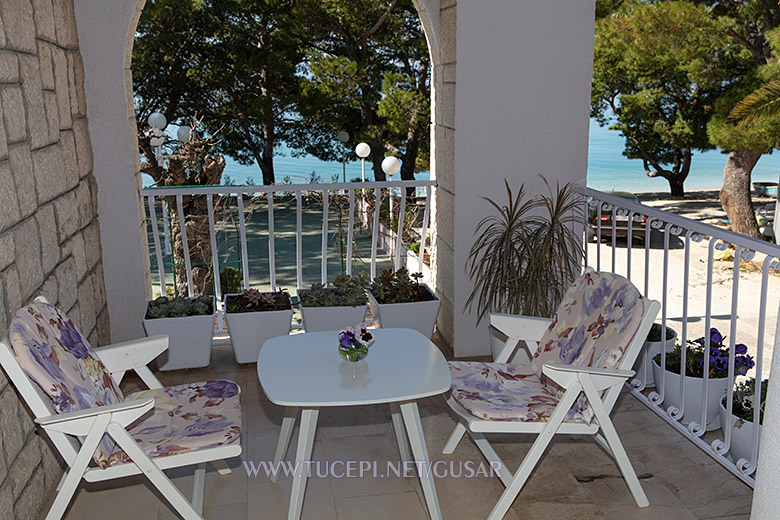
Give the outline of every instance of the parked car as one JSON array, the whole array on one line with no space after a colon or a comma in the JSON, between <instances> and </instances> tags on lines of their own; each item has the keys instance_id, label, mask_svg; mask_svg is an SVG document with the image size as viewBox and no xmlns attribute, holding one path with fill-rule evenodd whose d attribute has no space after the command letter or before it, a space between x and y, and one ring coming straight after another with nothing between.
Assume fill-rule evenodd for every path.
<instances>
[{"instance_id":1,"label":"parked car","mask_svg":"<svg viewBox=\"0 0 780 520\"><path fill-rule=\"evenodd\" d=\"M604 210L597 216L597 207L589 207L588 216L588 241L596 241L599 220L601 223L601 240L611 240L613 226L612 219L613 214L612 210ZM629 216L628 215L616 215L615 222L615 235L619 238L625 238L628 234L628 226ZM645 229L646 217L642 215L641 220L632 222L632 236L644 245L645 239ZM609 194L623 198L632 202L639 204L640 202L636 195L627 192L616 191Z\"/></svg>"}]
</instances>

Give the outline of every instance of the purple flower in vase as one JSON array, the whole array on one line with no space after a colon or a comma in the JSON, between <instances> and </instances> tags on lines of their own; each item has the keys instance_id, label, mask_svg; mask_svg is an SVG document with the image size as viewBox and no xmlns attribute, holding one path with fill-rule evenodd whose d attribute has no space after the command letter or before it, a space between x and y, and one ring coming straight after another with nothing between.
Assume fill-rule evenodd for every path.
<instances>
[{"instance_id":1,"label":"purple flower in vase","mask_svg":"<svg viewBox=\"0 0 780 520\"><path fill-rule=\"evenodd\" d=\"M340 345L341 345L345 347L351 347L353 344L355 340L354 334L350 332L345 332L340 335L340 339L339 341Z\"/></svg>"}]
</instances>

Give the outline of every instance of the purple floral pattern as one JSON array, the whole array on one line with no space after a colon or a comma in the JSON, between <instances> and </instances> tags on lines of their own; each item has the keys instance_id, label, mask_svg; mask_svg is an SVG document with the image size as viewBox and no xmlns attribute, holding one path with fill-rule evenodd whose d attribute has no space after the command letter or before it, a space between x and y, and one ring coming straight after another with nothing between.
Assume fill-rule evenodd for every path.
<instances>
[{"instance_id":1,"label":"purple floral pattern","mask_svg":"<svg viewBox=\"0 0 780 520\"><path fill-rule=\"evenodd\" d=\"M140 391L127 396L126 400L139 399L151 397L155 398L155 406L152 414L134 425L128 431L144 451L152 458L212 448L230 443L239 438L241 431L241 414L239 402L240 389L236 383L226 380L216 380L168 387L161 389ZM129 462L127 455L117 447L108 459L107 466Z\"/></svg>"},{"instance_id":2,"label":"purple floral pattern","mask_svg":"<svg viewBox=\"0 0 780 520\"><path fill-rule=\"evenodd\" d=\"M451 395L467 410L475 416L488 420L511 421L546 421L563 395L562 388L542 375L542 367L546 363L607 368L615 368L619 366L626 348L635 336L644 315L644 300L635 287L623 277L609 273L598 273L588 269L567 291L549 327L541 338L530 367L499 363L449 362L452 379ZM594 416L585 397L582 393L567 414L567 422L591 422Z\"/></svg>"}]
</instances>

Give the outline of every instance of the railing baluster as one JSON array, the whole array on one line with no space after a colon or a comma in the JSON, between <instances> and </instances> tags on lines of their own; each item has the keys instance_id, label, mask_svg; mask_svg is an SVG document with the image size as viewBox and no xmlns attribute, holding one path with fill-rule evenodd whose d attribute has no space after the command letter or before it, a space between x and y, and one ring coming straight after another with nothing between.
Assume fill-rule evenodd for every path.
<instances>
[{"instance_id":1,"label":"railing baluster","mask_svg":"<svg viewBox=\"0 0 780 520\"><path fill-rule=\"evenodd\" d=\"M353 189L348 190L349 200L348 226L347 247L347 251L346 274L351 276L352 272L353 242L354 224L355 189Z\"/></svg>"},{"instance_id":2,"label":"railing baluster","mask_svg":"<svg viewBox=\"0 0 780 520\"><path fill-rule=\"evenodd\" d=\"M322 234L322 252L321 275L321 284L327 284L327 259L328 237L328 219L329 193L327 189L323 189L323 211Z\"/></svg>"},{"instance_id":3,"label":"railing baluster","mask_svg":"<svg viewBox=\"0 0 780 520\"><path fill-rule=\"evenodd\" d=\"M599 271L601 270L601 248L602 226L601 215L603 203L599 200L596 209L596 239L597 261L597 265L596 270Z\"/></svg>"},{"instance_id":4,"label":"railing baluster","mask_svg":"<svg viewBox=\"0 0 780 520\"><path fill-rule=\"evenodd\" d=\"M426 186L426 199L421 232L418 265L418 271L422 274L424 263L424 256L426 241L428 227L428 223L430 216L430 206L432 194L431 186Z\"/></svg>"},{"instance_id":5,"label":"railing baluster","mask_svg":"<svg viewBox=\"0 0 780 520\"><path fill-rule=\"evenodd\" d=\"M186 223L183 211L183 198L181 194L177 194L176 197L177 211L184 258L188 290L188 297L194 297L194 288L189 247L186 229Z\"/></svg>"},{"instance_id":6,"label":"railing baluster","mask_svg":"<svg viewBox=\"0 0 780 520\"><path fill-rule=\"evenodd\" d=\"M612 212L612 231L611 244L612 248L611 253L611 270L614 274L616 271L616 220L617 206L613 205Z\"/></svg>"},{"instance_id":7,"label":"railing baluster","mask_svg":"<svg viewBox=\"0 0 780 520\"><path fill-rule=\"evenodd\" d=\"M160 240L157 219L154 194L148 197L148 204L154 244L160 281L159 282L162 296L166 296L166 288L165 271L163 261L163 257Z\"/></svg>"},{"instance_id":8,"label":"railing baluster","mask_svg":"<svg viewBox=\"0 0 780 520\"><path fill-rule=\"evenodd\" d=\"M295 191L296 203L296 262L297 260L296 270L297 288L299 292L303 287L302 274L302 193L299 189Z\"/></svg>"},{"instance_id":9,"label":"railing baluster","mask_svg":"<svg viewBox=\"0 0 780 520\"><path fill-rule=\"evenodd\" d=\"M401 262L402 249L404 248L403 241L403 228L405 217L406 199L406 195L403 189L400 197L401 201L398 218L394 265L396 270L399 269L406 264L406 259L404 254L404 263L402 265Z\"/></svg>"},{"instance_id":10,"label":"railing baluster","mask_svg":"<svg viewBox=\"0 0 780 520\"><path fill-rule=\"evenodd\" d=\"M249 278L248 255L245 220L244 197L243 193L237 193L236 195L239 218L239 230L240 236L241 256L243 280L243 285L244 289L250 289Z\"/></svg>"},{"instance_id":11,"label":"railing baluster","mask_svg":"<svg viewBox=\"0 0 780 520\"><path fill-rule=\"evenodd\" d=\"M274 220L274 204L273 191L267 192L268 216L268 243L269 265L269 272L271 291L275 292L276 290L275 255L275 243Z\"/></svg>"},{"instance_id":12,"label":"railing baluster","mask_svg":"<svg viewBox=\"0 0 780 520\"><path fill-rule=\"evenodd\" d=\"M378 187L374 189L375 199L372 234L371 257L371 278L376 279L376 267L377 245L379 230L380 205L381 199L381 188Z\"/></svg>"},{"instance_id":13,"label":"railing baluster","mask_svg":"<svg viewBox=\"0 0 780 520\"><path fill-rule=\"evenodd\" d=\"M218 304L221 297L221 289L219 267L219 258L214 219L214 209L212 197L212 194L207 194L207 208L209 227L210 245L211 247L214 285L214 291Z\"/></svg>"}]
</instances>

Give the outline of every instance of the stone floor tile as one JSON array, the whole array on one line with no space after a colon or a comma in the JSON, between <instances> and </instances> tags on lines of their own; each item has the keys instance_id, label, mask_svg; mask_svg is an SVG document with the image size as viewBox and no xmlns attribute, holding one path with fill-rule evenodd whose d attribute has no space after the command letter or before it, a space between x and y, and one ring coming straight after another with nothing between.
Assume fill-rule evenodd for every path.
<instances>
[{"instance_id":1,"label":"stone floor tile","mask_svg":"<svg viewBox=\"0 0 780 520\"><path fill-rule=\"evenodd\" d=\"M428 516L419 496L413 491L399 493L379 494L370 496L336 497L336 506L339 520L365 520L368 516L366 512L370 511L370 519L375 520L395 520L399 519L410 520L426 520Z\"/></svg>"}]
</instances>

